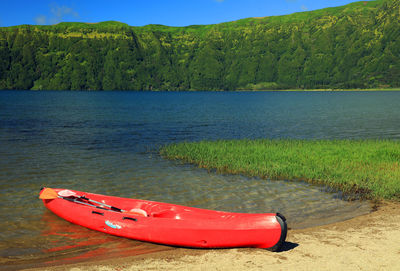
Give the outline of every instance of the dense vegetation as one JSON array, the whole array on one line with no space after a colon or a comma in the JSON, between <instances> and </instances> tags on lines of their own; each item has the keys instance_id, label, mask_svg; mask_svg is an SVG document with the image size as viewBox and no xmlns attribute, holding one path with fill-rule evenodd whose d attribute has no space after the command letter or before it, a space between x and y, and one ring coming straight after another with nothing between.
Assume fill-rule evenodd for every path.
<instances>
[{"instance_id":1,"label":"dense vegetation","mask_svg":"<svg viewBox=\"0 0 400 271\"><path fill-rule=\"evenodd\" d=\"M115 90L226 90L249 89L316 88L367 88L400 87L400 0L379 0L352 3L346 6L280 16L260 18L250 18L222 24L181 27L170 27L159 25L150 25L142 27L133 27L117 22L106 22L94 24L78 23L62 23L51 26L36 26L26 25L0 28L0 89L95 89Z\"/></svg>"},{"instance_id":2,"label":"dense vegetation","mask_svg":"<svg viewBox=\"0 0 400 271\"><path fill-rule=\"evenodd\" d=\"M358 192L365 196L376 199L391 199L400 200L400 142L387 140L265 140L234 140L206 141L191 143L181 143L168 145L162 148L160 152L165 157L171 159L179 159L185 162L196 164L203 168L216 169L220 172L249 175L272 179L301 180L326 185L349 193Z\"/></svg>"}]
</instances>

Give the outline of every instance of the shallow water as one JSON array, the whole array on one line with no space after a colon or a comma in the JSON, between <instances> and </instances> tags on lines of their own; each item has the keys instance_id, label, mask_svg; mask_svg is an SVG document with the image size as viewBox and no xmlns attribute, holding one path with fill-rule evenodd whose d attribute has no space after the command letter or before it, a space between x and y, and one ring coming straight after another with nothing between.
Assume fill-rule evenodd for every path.
<instances>
[{"instance_id":1,"label":"shallow water","mask_svg":"<svg viewBox=\"0 0 400 271\"><path fill-rule=\"evenodd\" d=\"M118 196L154 200L205 208L241 212L280 212L286 215L290 228L299 228L347 219L370 211L369 202L355 201L351 202L343 201L340 193L327 192L325 188L300 182L278 181L219 174L176 162L162 159L157 152L158 147L166 143L207 139L264 138L400 138L400 115L398 111L400 103L400 92L264 92L260 93L198 92L59 92L0 91L0 186L1 192L0 211L0 269L83 260L95 257L103 258L112 255L133 255L171 248L108 236L70 224L47 212L37 198L40 186L60 187Z\"/></svg>"}]
</instances>

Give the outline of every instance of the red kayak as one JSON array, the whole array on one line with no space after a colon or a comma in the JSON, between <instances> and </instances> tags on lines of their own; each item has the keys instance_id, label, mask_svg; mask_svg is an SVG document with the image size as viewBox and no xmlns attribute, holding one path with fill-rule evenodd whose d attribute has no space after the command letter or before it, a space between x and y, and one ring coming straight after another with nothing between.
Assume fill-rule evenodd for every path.
<instances>
[{"instance_id":1,"label":"red kayak","mask_svg":"<svg viewBox=\"0 0 400 271\"><path fill-rule=\"evenodd\" d=\"M123 198L63 189L42 188L40 196L45 206L52 212L70 222L79 225L95 230L114 235L144 241L175 246L198 248L214 248L247 247L266 248L272 251L278 251L284 242L287 234L287 226L284 217L278 213L251 214L226 212L202 209L171 204L144 200Z\"/></svg>"}]
</instances>

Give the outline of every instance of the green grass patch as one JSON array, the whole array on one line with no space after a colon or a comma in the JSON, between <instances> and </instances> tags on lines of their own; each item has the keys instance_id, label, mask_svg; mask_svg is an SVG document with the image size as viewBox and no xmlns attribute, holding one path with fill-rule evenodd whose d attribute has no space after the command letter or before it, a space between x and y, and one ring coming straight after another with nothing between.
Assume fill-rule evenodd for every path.
<instances>
[{"instance_id":1,"label":"green grass patch","mask_svg":"<svg viewBox=\"0 0 400 271\"><path fill-rule=\"evenodd\" d=\"M385 199L400 200L400 142L392 140L277 140L261 139L259 140L227 140L194 142L190 143L186 142L167 145L160 149L160 154L166 158L195 164L202 168L215 169L220 173L240 174L271 179L300 180L312 183L326 185L333 188L341 190L346 193L359 193L365 197L373 199Z\"/></svg>"}]
</instances>

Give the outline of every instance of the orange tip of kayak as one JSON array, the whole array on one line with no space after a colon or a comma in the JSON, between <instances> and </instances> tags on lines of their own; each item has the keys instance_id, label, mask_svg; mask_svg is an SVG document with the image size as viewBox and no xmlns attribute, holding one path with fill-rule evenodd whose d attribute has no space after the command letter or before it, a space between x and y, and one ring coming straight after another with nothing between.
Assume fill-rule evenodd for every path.
<instances>
[{"instance_id":1,"label":"orange tip of kayak","mask_svg":"<svg viewBox=\"0 0 400 271\"><path fill-rule=\"evenodd\" d=\"M45 190L44 188L40 194L39 198L42 199L54 199L58 198L58 195L56 191L50 188L45 188Z\"/></svg>"}]
</instances>

